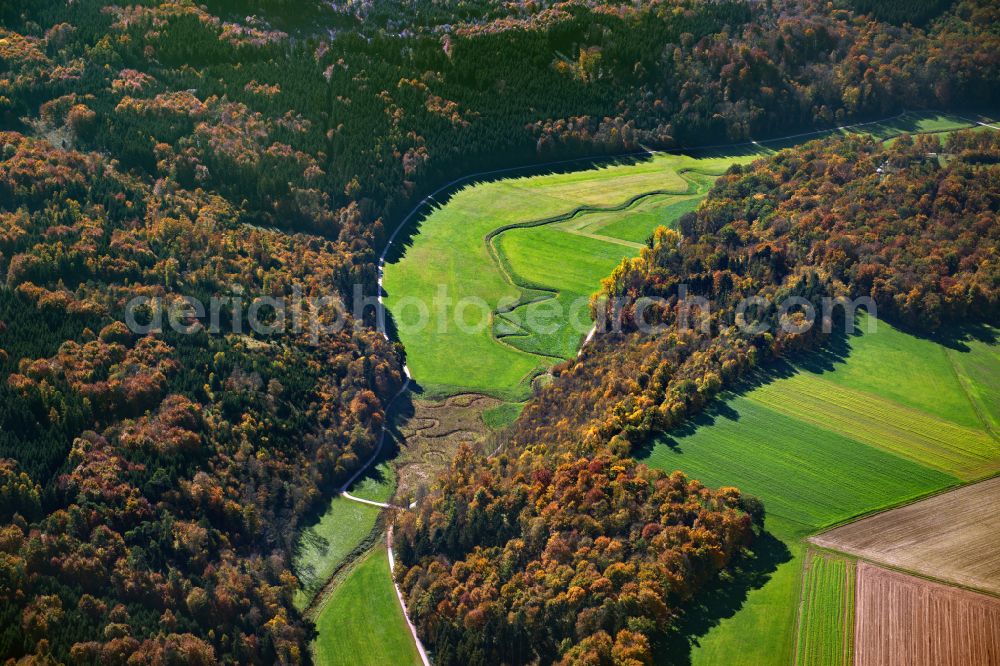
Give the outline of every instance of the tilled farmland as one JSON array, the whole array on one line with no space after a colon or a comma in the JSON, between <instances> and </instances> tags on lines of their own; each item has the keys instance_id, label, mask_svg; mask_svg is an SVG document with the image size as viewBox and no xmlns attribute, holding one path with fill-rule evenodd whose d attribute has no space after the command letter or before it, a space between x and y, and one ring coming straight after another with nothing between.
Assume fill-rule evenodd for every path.
<instances>
[{"instance_id":1,"label":"tilled farmland","mask_svg":"<svg viewBox=\"0 0 1000 666\"><path fill-rule=\"evenodd\" d=\"M855 666L986 666L1000 663L1000 599L889 570L863 561L857 565L855 636Z\"/></svg>"},{"instance_id":2,"label":"tilled farmland","mask_svg":"<svg viewBox=\"0 0 1000 666\"><path fill-rule=\"evenodd\" d=\"M995 545L1000 528L1000 476L851 523L809 539L817 545L960 585L1000 595L1000 550Z\"/></svg>"}]
</instances>

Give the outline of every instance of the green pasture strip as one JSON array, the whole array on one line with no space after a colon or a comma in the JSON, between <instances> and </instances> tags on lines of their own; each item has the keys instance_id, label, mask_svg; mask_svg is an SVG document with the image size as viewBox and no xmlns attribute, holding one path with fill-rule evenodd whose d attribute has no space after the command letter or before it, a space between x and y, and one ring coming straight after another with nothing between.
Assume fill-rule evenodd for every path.
<instances>
[{"instance_id":1,"label":"green pasture strip","mask_svg":"<svg viewBox=\"0 0 1000 666\"><path fill-rule=\"evenodd\" d=\"M304 529L300 535L293 558L293 571L300 581L301 589L296 593L295 604L300 609L305 608L345 559L368 537L375 525L380 508L359 503L338 496L333 498L316 523Z\"/></svg>"},{"instance_id":2,"label":"green pasture strip","mask_svg":"<svg viewBox=\"0 0 1000 666\"><path fill-rule=\"evenodd\" d=\"M631 164L619 164L561 174L536 176L510 179L509 183L520 190L562 200L565 205L562 213L583 205L604 207L618 204L635 194L657 190L685 191L689 185L673 167L677 163L676 156L657 155L650 159ZM545 217L545 215L531 215L524 220Z\"/></svg>"},{"instance_id":3,"label":"green pasture strip","mask_svg":"<svg viewBox=\"0 0 1000 666\"><path fill-rule=\"evenodd\" d=\"M806 557L804 568L804 577L797 629L796 666L850 666L853 660L853 646L855 563L852 559L810 549Z\"/></svg>"},{"instance_id":4,"label":"green pasture strip","mask_svg":"<svg viewBox=\"0 0 1000 666\"><path fill-rule=\"evenodd\" d=\"M608 220L593 233L603 236L644 244L658 226L676 228L677 221L685 214L696 210L705 194L701 193L687 197L666 197L652 205L640 208L627 215L607 216Z\"/></svg>"},{"instance_id":5,"label":"green pasture strip","mask_svg":"<svg viewBox=\"0 0 1000 666\"><path fill-rule=\"evenodd\" d=\"M853 123L843 129L837 128L787 139L765 140L760 142L771 149L778 150L795 146L806 141L836 136L868 134L889 144L902 134L945 133L978 126L971 120L955 114L931 112L910 112L893 119L869 123Z\"/></svg>"},{"instance_id":6,"label":"green pasture strip","mask_svg":"<svg viewBox=\"0 0 1000 666\"><path fill-rule=\"evenodd\" d=\"M384 545L379 545L354 565L321 608L316 621L318 637L313 644L314 663L318 666L383 666L389 664L396 666L419 665L421 662L394 590L389 568L387 551Z\"/></svg>"},{"instance_id":7,"label":"green pasture strip","mask_svg":"<svg viewBox=\"0 0 1000 666\"><path fill-rule=\"evenodd\" d=\"M783 414L907 458L965 480L974 480L1000 470L1000 451L992 437L983 431L964 427L870 393L844 387L815 375L799 374L794 377L778 380L753 391L749 399L763 406Z\"/></svg>"}]
</instances>

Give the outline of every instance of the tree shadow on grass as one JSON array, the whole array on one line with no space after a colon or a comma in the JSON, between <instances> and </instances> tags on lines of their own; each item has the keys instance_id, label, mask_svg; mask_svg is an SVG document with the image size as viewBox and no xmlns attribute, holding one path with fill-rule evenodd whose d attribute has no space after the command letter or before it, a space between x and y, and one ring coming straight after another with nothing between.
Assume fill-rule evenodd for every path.
<instances>
[{"instance_id":1,"label":"tree shadow on grass","mask_svg":"<svg viewBox=\"0 0 1000 666\"><path fill-rule=\"evenodd\" d=\"M670 631L659 639L654 646L654 664L686 666L691 663L692 648L699 646L701 638L722 621L735 615L743 606L750 592L765 585L780 565L790 561L792 555L787 545L766 531L757 536L751 551L739 557L729 571L717 577L696 594L693 600L682 608L680 616Z\"/></svg>"},{"instance_id":2,"label":"tree shadow on grass","mask_svg":"<svg viewBox=\"0 0 1000 666\"><path fill-rule=\"evenodd\" d=\"M430 189L412 198L405 206L406 212L396 212L390 215L390 221L385 228L392 230L398 225L402 225L391 246L386 253L386 264L396 264L411 246L424 220L437 209L447 204L455 194L468 187L507 179L571 173L589 170L595 170L612 166L626 166L639 164L652 160L652 155L643 152L616 155L569 158L550 163L534 164L530 163L518 166L505 166L492 171L472 174L460 178L437 191Z\"/></svg>"},{"instance_id":3,"label":"tree shadow on grass","mask_svg":"<svg viewBox=\"0 0 1000 666\"><path fill-rule=\"evenodd\" d=\"M398 441L391 433L387 432L383 445L378 457L367 468L351 485L347 492L357 493L366 482L373 482L377 485L382 485L390 481L383 468L383 463L389 462L395 459L400 451ZM376 499L360 494L361 499ZM376 501L384 501L380 499Z\"/></svg>"},{"instance_id":4,"label":"tree shadow on grass","mask_svg":"<svg viewBox=\"0 0 1000 666\"><path fill-rule=\"evenodd\" d=\"M746 374L715 398L701 411L690 416L667 433L653 433L651 437L633 449L633 456L641 462L651 454L657 443L663 443L676 452L681 452L680 440L692 435L701 428L714 425L720 418L738 422L742 415L730 404L733 399L750 393L754 390L782 379L787 379L804 372L818 374L834 371L847 360L851 352L851 338L862 334L856 325L850 332L835 332L818 348L790 354L786 357L775 359Z\"/></svg>"},{"instance_id":5,"label":"tree shadow on grass","mask_svg":"<svg viewBox=\"0 0 1000 666\"><path fill-rule=\"evenodd\" d=\"M918 338L925 339L943 346L951 350L963 353L971 352L970 342L978 342L993 345L998 343L998 329L982 323L963 323L959 325L946 325L935 331L927 331L919 330L900 324L893 323L899 330Z\"/></svg>"}]
</instances>

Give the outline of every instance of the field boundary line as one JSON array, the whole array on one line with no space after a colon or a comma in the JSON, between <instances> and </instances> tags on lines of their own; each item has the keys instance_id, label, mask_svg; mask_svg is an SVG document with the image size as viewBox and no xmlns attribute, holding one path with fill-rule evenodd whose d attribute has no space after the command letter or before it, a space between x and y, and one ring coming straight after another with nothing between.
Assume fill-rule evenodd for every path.
<instances>
[{"instance_id":1,"label":"field boundary line","mask_svg":"<svg viewBox=\"0 0 1000 666\"><path fill-rule=\"evenodd\" d=\"M867 557L862 557L849 553L828 548L823 548L840 555L853 558L856 562L883 569L947 587L973 593L994 599L1000 600L1000 593L994 592L939 578L932 575L908 569L892 564L880 562Z\"/></svg>"},{"instance_id":2,"label":"field boundary line","mask_svg":"<svg viewBox=\"0 0 1000 666\"><path fill-rule=\"evenodd\" d=\"M812 539L835 529L875 515L897 509L956 490L981 483L1000 476L1000 470L969 481L963 481L936 489L918 496L904 499L894 504L864 512L821 527L816 531L803 538L811 546L821 548L825 547L815 543ZM843 552L833 549L827 549L836 552Z\"/></svg>"},{"instance_id":3,"label":"field boundary line","mask_svg":"<svg viewBox=\"0 0 1000 666\"><path fill-rule=\"evenodd\" d=\"M955 479L959 482L915 496L906 498L895 503L863 512L820 527L813 533L803 539L812 546L823 547L812 541L812 539L834 529L844 526L875 515L903 507L942 494L976 483L987 480L995 476L1000 476L1000 471L983 478L967 482Z\"/></svg>"},{"instance_id":4,"label":"field boundary line","mask_svg":"<svg viewBox=\"0 0 1000 666\"><path fill-rule=\"evenodd\" d=\"M847 580L844 586L844 610L850 617L845 618L843 630L845 634L844 639L844 649L842 655L842 663L846 665L853 664L854 645L856 634L854 626L857 614L856 610L857 598L857 560L845 557L845 575Z\"/></svg>"}]
</instances>

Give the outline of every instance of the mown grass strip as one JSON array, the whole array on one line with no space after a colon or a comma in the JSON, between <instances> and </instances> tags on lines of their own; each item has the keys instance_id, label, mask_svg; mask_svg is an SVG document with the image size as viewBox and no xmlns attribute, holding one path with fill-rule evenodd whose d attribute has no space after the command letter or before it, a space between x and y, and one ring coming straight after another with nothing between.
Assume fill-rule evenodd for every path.
<instances>
[{"instance_id":1,"label":"mown grass strip","mask_svg":"<svg viewBox=\"0 0 1000 666\"><path fill-rule=\"evenodd\" d=\"M982 431L966 428L870 393L844 387L815 375L802 373L793 377L782 379L754 390L749 398L755 402L778 412L910 459L965 480L980 478L1000 469L1000 451L992 437Z\"/></svg>"},{"instance_id":2,"label":"mown grass strip","mask_svg":"<svg viewBox=\"0 0 1000 666\"><path fill-rule=\"evenodd\" d=\"M795 663L799 666L849 666L852 660L853 644L855 565L851 559L817 551L809 550L805 561L802 593L797 630Z\"/></svg>"}]
</instances>

